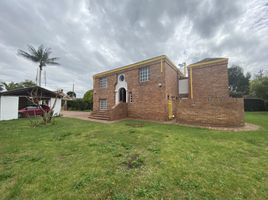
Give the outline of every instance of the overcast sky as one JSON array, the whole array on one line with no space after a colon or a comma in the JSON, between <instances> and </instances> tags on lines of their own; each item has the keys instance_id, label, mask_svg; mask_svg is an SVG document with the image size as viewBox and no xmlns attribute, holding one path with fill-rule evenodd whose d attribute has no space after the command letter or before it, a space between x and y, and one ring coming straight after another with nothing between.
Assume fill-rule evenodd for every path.
<instances>
[{"instance_id":1,"label":"overcast sky","mask_svg":"<svg viewBox=\"0 0 268 200\"><path fill-rule=\"evenodd\" d=\"M0 0L0 81L13 81L18 82L26 79L35 80L37 68L37 64L32 63L16 55L18 49L27 50L27 43L37 47L41 44L52 48L53 56L60 57L60 66L46 66L47 86L52 89L63 88L65 92L71 90L73 82L75 83L75 92L81 97L87 90L92 88L92 75L99 72L118 67L155 56L165 54L176 64L184 62L189 64L207 57L229 57L229 65L237 64L252 73L258 72L261 68L268 72L268 0L262 0L184 0L111 0L107 1L97 0L62 0L58 1L46 0Z\"/></svg>"}]
</instances>

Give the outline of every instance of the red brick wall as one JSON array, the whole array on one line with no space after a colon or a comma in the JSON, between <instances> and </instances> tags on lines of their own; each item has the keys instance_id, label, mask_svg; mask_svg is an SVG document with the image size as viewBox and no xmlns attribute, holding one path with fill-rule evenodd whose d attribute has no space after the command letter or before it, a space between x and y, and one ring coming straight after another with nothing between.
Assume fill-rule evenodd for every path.
<instances>
[{"instance_id":1,"label":"red brick wall","mask_svg":"<svg viewBox=\"0 0 268 200\"><path fill-rule=\"evenodd\" d=\"M164 76L165 72L165 67L163 63L163 70L161 73L161 61L159 60L148 64L142 65L137 68L126 69L118 73L119 74L124 74L128 87L128 93L131 92L132 93L133 101L128 103L128 117L135 118L143 119L160 120L167 120L167 106L165 80ZM108 80L108 88L99 88L99 78L94 79L93 109L95 112L99 110L99 99L103 98L108 100L108 109L112 109L115 104L115 91L114 93L117 77L117 73L116 73L106 76ZM142 83L139 80L139 67L149 66L150 70L150 80ZM159 83L162 83L161 87L160 88Z\"/></svg>"},{"instance_id":2,"label":"red brick wall","mask_svg":"<svg viewBox=\"0 0 268 200\"><path fill-rule=\"evenodd\" d=\"M161 72L161 61L149 65L145 65L150 67L150 80L145 82L139 82L139 70L137 69L129 71L126 75L126 80L128 84L128 92L132 92L133 98L133 102L128 104L128 116L132 118L148 119L155 120L164 120L166 115L165 104L165 91L164 72ZM159 83L163 84L159 87Z\"/></svg>"},{"instance_id":3,"label":"red brick wall","mask_svg":"<svg viewBox=\"0 0 268 200\"><path fill-rule=\"evenodd\" d=\"M178 72L173 68L172 67L168 62L164 62L165 70L165 80L166 96L165 101L166 99L166 109L165 107L167 114L168 112L168 108L167 103L168 99L172 100L172 108L174 116L176 113L176 100L178 97Z\"/></svg>"},{"instance_id":4,"label":"red brick wall","mask_svg":"<svg viewBox=\"0 0 268 200\"><path fill-rule=\"evenodd\" d=\"M126 118L128 115L128 108L127 103L119 103L118 105L114 106L115 107L111 110L110 111L109 116L110 114L110 120L116 120Z\"/></svg>"},{"instance_id":5,"label":"red brick wall","mask_svg":"<svg viewBox=\"0 0 268 200\"><path fill-rule=\"evenodd\" d=\"M112 120L121 118L127 116L131 118L147 119L164 121L168 119L168 97L173 100L173 112L176 117L178 122L183 123L220 126L239 126L244 124L244 118L243 103L242 99L233 99L228 97L228 85L227 60L221 61L216 63L199 66L193 66L192 70L193 92L193 99L176 100L178 96L178 76L177 71L172 68L169 62L163 58L161 71L161 60L155 61L148 64L144 64L134 68L129 68L116 73L107 75L108 84L108 88L99 88L99 78L94 79L93 111L96 112L99 110L99 99L107 99L109 112ZM112 109L115 105L115 87L117 83L117 74L124 74L127 85L128 93L132 93L133 102L129 102L123 106L119 106ZM146 66L150 67L150 80L142 83L139 80L139 68Z\"/></svg>"},{"instance_id":6,"label":"red brick wall","mask_svg":"<svg viewBox=\"0 0 268 200\"><path fill-rule=\"evenodd\" d=\"M193 94L193 98L210 97L210 96L215 97L227 97L229 96L228 85L228 73L227 69L228 61L227 59L225 60L214 63L200 66L193 66L192 69L192 76Z\"/></svg>"},{"instance_id":7,"label":"red brick wall","mask_svg":"<svg viewBox=\"0 0 268 200\"><path fill-rule=\"evenodd\" d=\"M116 74L112 74L112 75L107 76L108 86L107 88L100 88L99 79L100 78L95 78L93 81L93 111L98 111L99 109L99 99L107 99L108 101L108 109L110 109L115 105L114 90L114 85L116 82L117 77Z\"/></svg>"},{"instance_id":8,"label":"red brick wall","mask_svg":"<svg viewBox=\"0 0 268 200\"><path fill-rule=\"evenodd\" d=\"M177 122L181 123L201 125L210 126L222 126L233 127L240 126L244 125L244 103L242 98L235 98L223 97L219 98L215 97L213 98L186 99L178 101L177 106L177 113L176 118Z\"/></svg>"}]
</instances>

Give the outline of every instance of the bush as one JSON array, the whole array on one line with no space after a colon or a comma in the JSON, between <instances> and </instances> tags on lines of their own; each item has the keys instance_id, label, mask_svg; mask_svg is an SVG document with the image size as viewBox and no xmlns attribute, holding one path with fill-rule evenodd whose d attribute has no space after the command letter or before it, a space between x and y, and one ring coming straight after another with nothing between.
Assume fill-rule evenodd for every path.
<instances>
[{"instance_id":1,"label":"bush","mask_svg":"<svg viewBox=\"0 0 268 200\"><path fill-rule=\"evenodd\" d=\"M264 100L256 98L245 98L244 101L244 110L247 111L265 111L267 108L267 106L265 110L265 104Z\"/></svg>"},{"instance_id":2,"label":"bush","mask_svg":"<svg viewBox=\"0 0 268 200\"><path fill-rule=\"evenodd\" d=\"M92 104L91 104L87 102L83 101L83 99L74 99L76 100L69 101L67 102L67 106L68 110L81 110L79 111L88 110L92 110Z\"/></svg>"}]
</instances>

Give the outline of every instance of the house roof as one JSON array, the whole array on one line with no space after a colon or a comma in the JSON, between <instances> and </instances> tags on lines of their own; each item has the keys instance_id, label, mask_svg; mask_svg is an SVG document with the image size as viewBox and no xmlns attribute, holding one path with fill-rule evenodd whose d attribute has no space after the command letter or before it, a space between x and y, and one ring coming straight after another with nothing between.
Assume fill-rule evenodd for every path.
<instances>
[{"instance_id":1,"label":"house roof","mask_svg":"<svg viewBox=\"0 0 268 200\"><path fill-rule=\"evenodd\" d=\"M57 93L44 88L37 86L33 86L35 87L31 87L16 89L3 92L0 93L0 96L15 96L26 97L30 97L34 95L35 97L42 98L46 98L57 97L60 95ZM33 95L31 94L34 93Z\"/></svg>"},{"instance_id":2,"label":"house roof","mask_svg":"<svg viewBox=\"0 0 268 200\"><path fill-rule=\"evenodd\" d=\"M131 64L117 68L110 70L99 73L94 75L93 77L95 78L104 76L115 73L125 70L134 68L139 67L142 65L147 64L152 62L164 60L169 63L172 68L173 68L181 74L181 73L173 62L165 55L161 55L159 56L144 60Z\"/></svg>"},{"instance_id":3,"label":"house roof","mask_svg":"<svg viewBox=\"0 0 268 200\"><path fill-rule=\"evenodd\" d=\"M206 58L204 59L199 61L195 63L190 64L188 67L199 66L205 65L208 64L212 64L214 63L224 61L229 59L227 58Z\"/></svg>"}]
</instances>

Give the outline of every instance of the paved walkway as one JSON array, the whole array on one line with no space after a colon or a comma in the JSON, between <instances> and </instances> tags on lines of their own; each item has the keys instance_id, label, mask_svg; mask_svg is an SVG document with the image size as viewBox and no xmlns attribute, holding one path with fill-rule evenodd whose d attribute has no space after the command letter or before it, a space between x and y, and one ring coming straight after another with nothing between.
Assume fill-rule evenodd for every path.
<instances>
[{"instance_id":1,"label":"paved walkway","mask_svg":"<svg viewBox=\"0 0 268 200\"><path fill-rule=\"evenodd\" d=\"M166 124L175 124L190 127L195 127L206 128L215 130L230 131L234 132L241 131L254 131L259 129L260 127L257 125L252 124L248 123L245 123L245 126L241 127L231 128L233 127L212 127L200 126L185 124L179 124L175 122L175 120L170 121L166 122L153 121L149 120L142 120L152 122ZM63 117L74 118L90 121L104 123L113 123L119 121L121 120L113 121L101 120L91 119L87 117L90 115L90 112L74 111L61 111L61 115L62 113ZM134 118L133 120L135 120Z\"/></svg>"},{"instance_id":2,"label":"paved walkway","mask_svg":"<svg viewBox=\"0 0 268 200\"><path fill-rule=\"evenodd\" d=\"M61 111L61 114L64 116L62 117L73 118L84 120L96 122L107 123L113 123L114 121L99 120L93 119L88 118L88 117L90 114L90 112L74 111Z\"/></svg>"}]
</instances>

